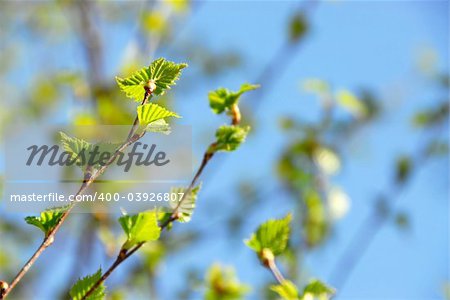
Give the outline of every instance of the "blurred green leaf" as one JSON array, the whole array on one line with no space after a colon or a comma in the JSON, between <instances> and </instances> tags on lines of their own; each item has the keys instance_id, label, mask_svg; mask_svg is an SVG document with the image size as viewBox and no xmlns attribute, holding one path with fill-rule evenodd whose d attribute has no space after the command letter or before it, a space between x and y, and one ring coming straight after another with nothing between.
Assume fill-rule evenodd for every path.
<instances>
[{"instance_id":1,"label":"blurred green leaf","mask_svg":"<svg viewBox=\"0 0 450 300\"><path fill-rule=\"evenodd\" d=\"M59 132L61 140L61 143L65 151L71 154L71 158L76 160L77 165L82 166L82 165L86 165L86 162L82 160L82 158L79 154L83 152L87 152L91 150L92 144L82 139L77 138L75 137L71 137L67 135L63 132Z\"/></svg>"},{"instance_id":2,"label":"blurred green leaf","mask_svg":"<svg viewBox=\"0 0 450 300\"><path fill-rule=\"evenodd\" d=\"M449 152L449 145L447 141L436 140L432 140L427 146L426 150L426 154L428 155L437 156L447 156Z\"/></svg>"},{"instance_id":3,"label":"blurred green leaf","mask_svg":"<svg viewBox=\"0 0 450 300\"><path fill-rule=\"evenodd\" d=\"M269 288L278 294L282 299L287 300L298 300L299 298L299 294L297 288L294 283L288 280L286 280L281 283L283 284L273 285Z\"/></svg>"},{"instance_id":4,"label":"blurred green leaf","mask_svg":"<svg viewBox=\"0 0 450 300\"><path fill-rule=\"evenodd\" d=\"M350 200L348 195L340 188L336 186L330 188L327 194L327 202L330 216L332 220L338 220L342 218L346 215L349 210L350 206Z\"/></svg>"},{"instance_id":5,"label":"blurred green leaf","mask_svg":"<svg viewBox=\"0 0 450 300\"><path fill-rule=\"evenodd\" d=\"M152 274L154 274L161 262L165 257L166 252L166 248L165 244L160 241L156 241L152 243L146 243L140 250L140 251L144 258L144 263L146 270L147 270Z\"/></svg>"},{"instance_id":6,"label":"blurred green leaf","mask_svg":"<svg viewBox=\"0 0 450 300\"><path fill-rule=\"evenodd\" d=\"M339 171L341 163L340 164L340 159L336 153L331 149L326 147L317 147L319 148L315 149L313 158L316 164L320 169L323 172L327 175L332 175Z\"/></svg>"},{"instance_id":7,"label":"blurred green leaf","mask_svg":"<svg viewBox=\"0 0 450 300\"><path fill-rule=\"evenodd\" d=\"M278 255L282 253L286 247L289 239L290 231L290 227L289 225L292 219L291 214L287 214L285 218L281 219L271 219L264 223L259 226L255 233L253 233L249 239L244 241L246 245L260 255L261 255L264 249L269 249L274 256Z\"/></svg>"},{"instance_id":8,"label":"blurred green leaf","mask_svg":"<svg viewBox=\"0 0 450 300\"><path fill-rule=\"evenodd\" d=\"M329 83L323 80L319 79L312 78L310 79L303 80L302 87L306 92L312 93L320 97L325 97L330 96L331 92L331 89Z\"/></svg>"},{"instance_id":9,"label":"blurred green leaf","mask_svg":"<svg viewBox=\"0 0 450 300\"><path fill-rule=\"evenodd\" d=\"M314 279L309 282L304 289L302 297L303 300L312 299L326 300L330 299L335 292L335 290L322 282Z\"/></svg>"},{"instance_id":10,"label":"blurred green leaf","mask_svg":"<svg viewBox=\"0 0 450 300\"><path fill-rule=\"evenodd\" d=\"M413 167L411 159L407 156L402 156L397 159L396 166L396 181L398 184L402 184L406 182L406 181L410 176Z\"/></svg>"},{"instance_id":11,"label":"blurred green leaf","mask_svg":"<svg viewBox=\"0 0 450 300\"><path fill-rule=\"evenodd\" d=\"M235 275L233 268L228 268L222 267L218 264L214 264L209 270L206 277L206 291L204 297L205 300L233 300L244 299L245 294L249 291L249 287L239 282Z\"/></svg>"},{"instance_id":12,"label":"blurred green leaf","mask_svg":"<svg viewBox=\"0 0 450 300\"><path fill-rule=\"evenodd\" d=\"M421 111L415 114L413 118L413 124L418 127L429 127L437 125L448 118L449 112L449 106L447 101L445 101L434 107Z\"/></svg>"},{"instance_id":13,"label":"blurred green leaf","mask_svg":"<svg viewBox=\"0 0 450 300\"><path fill-rule=\"evenodd\" d=\"M181 187L173 187L168 195L177 195L177 199L170 199L169 204L173 210L178 206L179 201L180 201L184 195L184 197L182 202L178 208L180 215L177 221L182 222L188 222L190 221L195 208L196 204L197 195L200 189L200 184L191 190L189 195L185 195L185 188Z\"/></svg>"},{"instance_id":14,"label":"blurred green leaf","mask_svg":"<svg viewBox=\"0 0 450 300\"><path fill-rule=\"evenodd\" d=\"M327 235L329 229L326 212L324 205L322 201L318 192L314 190L310 189L304 193L304 198L305 208L303 220L303 232L307 243L309 247L314 247L322 243L325 239Z\"/></svg>"},{"instance_id":15,"label":"blurred green leaf","mask_svg":"<svg viewBox=\"0 0 450 300\"><path fill-rule=\"evenodd\" d=\"M298 13L294 15L290 21L289 28L289 39L291 43L293 43L297 42L307 33L308 29L308 22L305 15L302 13Z\"/></svg>"}]
</instances>

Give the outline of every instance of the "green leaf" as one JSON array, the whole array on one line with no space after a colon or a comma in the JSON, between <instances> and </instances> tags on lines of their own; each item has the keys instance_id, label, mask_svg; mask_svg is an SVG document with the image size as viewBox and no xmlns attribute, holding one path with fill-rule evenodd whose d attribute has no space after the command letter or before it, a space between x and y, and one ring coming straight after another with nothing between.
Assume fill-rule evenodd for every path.
<instances>
[{"instance_id":1,"label":"green leaf","mask_svg":"<svg viewBox=\"0 0 450 300\"><path fill-rule=\"evenodd\" d=\"M302 299L306 300L311 299L316 299L325 300L330 299L333 294L336 293L334 289L328 286L319 280L313 279L306 286L303 291Z\"/></svg>"},{"instance_id":2,"label":"green leaf","mask_svg":"<svg viewBox=\"0 0 450 300\"><path fill-rule=\"evenodd\" d=\"M197 195L200 189L200 185L193 188L189 194L185 196L181 204L178 208L178 212L180 213L180 217L176 220L183 223L190 221L195 208L196 204ZM173 210L176 208L182 196L179 194L185 192L185 188L181 187L173 187L170 192L170 195L177 195L177 199L174 200L170 199L169 204Z\"/></svg>"},{"instance_id":3,"label":"green leaf","mask_svg":"<svg viewBox=\"0 0 450 300\"><path fill-rule=\"evenodd\" d=\"M116 151L121 145L120 143L111 143L101 142L93 144L81 139L74 137L70 137L64 133L60 131L61 142L65 151L71 154L71 158L73 159L77 166L81 167L85 171L91 159L94 163L91 167L95 168L99 168L109 160L103 158L100 162L100 157L105 153L109 153L109 157L112 157ZM96 153L94 155L90 153Z\"/></svg>"},{"instance_id":4,"label":"green leaf","mask_svg":"<svg viewBox=\"0 0 450 300\"><path fill-rule=\"evenodd\" d=\"M224 88L220 88L214 91L211 91L208 95L210 106L214 113L219 114L225 111L230 110L232 106L238 103L240 96L246 92L257 89L261 86L257 85L254 85L246 83L241 85L239 91L234 92Z\"/></svg>"},{"instance_id":5,"label":"green leaf","mask_svg":"<svg viewBox=\"0 0 450 300\"><path fill-rule=\"evenodd\" d=\"M127 240L122 247L124 249L129 249L134 246L142 242L146 242L156 240L159 238L161 229L158 225L156 211L146 211L132 216L126 215L119 218L119 222L127 236Z\"/></svg>"},{"instance_id":6,"label":"green leaf","mask_svg":"<svg viewBox=\"0 0 450 300\"><path fill-rule=\"evenodd\" d=\"M80 166L85 164L87 163L83 162L81 156L80 158L80 153L90 151L92 145L88 142L82 139L79 139L75 137L71 137L67 135L63 132L59 132L61 139L61 143L65 151L71 154L71 158L76 160L76 164Z\"/></svg>"},{"instance_id":7,"label":"green leaf","mask_svg":"<svg viewBox=\"0 0 450 300\"><path fill-rule=\"evenodd\" d=\"M308 29L308 22L303 13L299 13L295 15L294 15L290 22L289 29L289 37L291 42L294 43L298 41L307 33Z\"/></svg>"},{"instance_id":8,"label":"green leaf","mask_svg":"<svg viewBox=\"0 0 450 300\"><path fill-rule=\"evenodd\" d=\"M251 235L250 239L244 241L246 245L260 255L261 255L264 249L269 249L274 255L278 255L282 253L286 248L290 233L290 223L292 218L291 214L287 214L285 218L281 219L272 219L260 225L256 232Z\"/></svg>"},{"instance_id":9,"label":"green leaf","mask_svg":"<svg viewBox=\"0 0 450 300\"><path fill-rule=\"evenodd\" d=\"M245 294L249 291L249 287L246 285L239 282L235 275L233 268L223 267L217 264L213 264L208 271L206 278L206 291L204 297L205 300L233 300L244 299Z\"/></svg>"},{"instance_id":10,"label":"green leaf","mask_svg":"<svg viewBox=\"0 0 450 300\"><path fill-rule=\"evenodd\" d=\"M171 133L171 128L169 124L163 119L159 119L159 120L154 121L147 125L145 129L148 132L160 133L165 134L167 135Z\"/></svg>"},{"instance_id":11,"label":"green leaf","mask_svg":"<svg viewBox=\"0 0 450 300\"><path fill-rule=\"evenodd\" d=\"M243 127L235 125L225 125L218 128L216 132L216 143L213 144L208 151L210 153L218 151L233 151L237 149L245 140L250 128L249 126Z\"/></svg>"},{"instance_id":12,"label":"green leaf","mask_svg":"<svg viewBox=\"0 0 450 300\"><path fill-rule=\"evenodd\" d=\"M283 284L273 285L269 288L278 294L282 299L287 300L295 300L299 299L299 294L297 288L294 283L288 280L286 280L281 283Z\"/></svg>"},{"instance_id":13,"label":"green leaf","mask_svg":"<svg viewBox=\"0 0 450 300\"><path fill-rule=\"evenodd\" d=\"M449 102L445 101L433 107L422 110L415 114L413 118L413 124L418 127L424 128L425 127L432 127L438 125L444 121L448 119L449 109L448 103Z\"/></svg>"},{"instance_id":14,"label":"green leaf","mask_svg":"<svg viewBox=\"0 0 450 300\"><path fill-rule=\"evenodd\" d=\"M168 117L172 117L181 118L177 114L168 110L163 107L153 103L148 103L150 104L141 105L137 107L137 112L140 124L143 125L147 125L161 119Z\"/></svg>"},{"instance_id":15,"label":"green leaf","mask_svg":"<svg viewBox=\"0 0 450 300\"><path fill-rule=\"evenodd\" d=\"M413 164L409 156L401 156L397 159L396 164L396 181L398 184L402 184L406 182L411 174L413 168Z\"/></svg>"},{"instance_id":16,"label":"green leaf","mask_svg":"<svg viewBox=\"0 0 450 300\"><path fill-rule=\"evenodd\" d=\"M327 213L326 208L323 201L320 196L319 192L313 189L309 189L303 193L304 204L304 214L302 227L303 231L304 239L309 247L314 247L318 246L325 241L329 233L329 220L327 217Z\"/></svg>"},{"instance_id":17,"label":"green leaf","mask_svg":"<svg viewBox=\"0 0 450 300\"><path fill-rule=\"evenodd\" d=\"M60 207L48 209L42 212L39 217L33 216L29 216L24 219L29 224L37 227L43 231L46 237L55 227L57 225L68 208L68 206L63 206L65 207Z\"/></svg>"},{"instance_id":18,"label":"green leaf","mask_svg":"<svg viewBox=\"0 0 450 300\"><path fill-rule=\"evenodd\" d=\"M102 274L101 267L97 272L92 275L89 275L83 278L78 280L72 287L70 291L70 295L73 300L81 300L87 293L95 284L97 282L101 279ZM86 298L88 300L100 300L105 298L105 286L103 282L101 285L97 287L91 295Z\"/></svg>"},{"instance_id":19,"label":"green leaf","mask_svg":"<svg viewBox=\"0 0 450 300\"><path fill-rule=\"evenodd\" d=\"M116 80L121 90L125 93L127 97L132 98L138 102L142 102L145 92L144 86L148 85L150 81L157 85L152 95L163 95L165 91L171 88L179 77L183 68L187 67L187 64L182 63L178 64L168 61L163 58L159 58L151 63L149 67L137 71L127 78L122 78L116 77Z\"/></svg>"},{"instance_id":20,"label":"green leaf","mask_svg":"<svg viewBox=\"0 0 450 300\"><path fill-rule=\"evenodd\" d=\"M341 90L337 92L336 97L339 104L345 109L353 115L358 118L363 118L368 115L368 111L367 108L361 100L357 98L354 94L347 90Z\"/></svg>"}]
</instances>

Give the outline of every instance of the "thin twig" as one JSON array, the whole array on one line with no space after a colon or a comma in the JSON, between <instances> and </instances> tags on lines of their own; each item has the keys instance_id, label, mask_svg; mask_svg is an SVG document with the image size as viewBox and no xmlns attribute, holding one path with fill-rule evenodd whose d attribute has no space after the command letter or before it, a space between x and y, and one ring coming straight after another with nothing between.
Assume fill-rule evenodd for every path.
<instances>
[{"instance_id":1,"label":"thin twig","mask_svg":"<svg viewBox=\"0 0 450 300\"><path fill-rule=\"evenodd\" d=\"M285 279L284 277L278 268L274 259L268 261L267 267L271 272L280 285L284 283Z\"/></svg>"}]
</instances>

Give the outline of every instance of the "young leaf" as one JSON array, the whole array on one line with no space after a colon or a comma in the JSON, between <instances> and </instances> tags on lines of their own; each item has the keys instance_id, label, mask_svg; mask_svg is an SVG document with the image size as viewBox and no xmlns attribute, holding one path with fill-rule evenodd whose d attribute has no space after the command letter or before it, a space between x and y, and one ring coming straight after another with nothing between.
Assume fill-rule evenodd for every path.
<instances>
[{"instance_id":1,"label":"young leaf","mask_svg":"<svg viewBox=\"0 0 450 300\"><path fill-rule=\"evenodd\" d=\"M210 106L214 113L219 114L226 110L230 110L233 105L238 103L240 96L246 92L259 88L259 85L254 85L246 83L241 85L239 91L234 92L224 88L220 88L214 91L211 91L208 95Z\"/></svg>"},{"instance_id":2,"label":"young leaf","mask_svg":"<svg viewBox=\"0 0 450 300\"><path fill-rule=\"evenodd\" d=\"M283 284L273 285L269 288L278 294L282 299L287 300L298 300L299 298L299 294L297 288L294 283L288 280L286 280L281 283Z\"/></svg>"},{"instance_id":3,"label":"young leaf","mask_svg":"<svg viewBox=\"0 0 450 300\"><path fill-rule=\"evenodd\" d=\"M165 108L153 103L148 103L150 104L141 105L137 107L137 112L140 124L143 125L147 125L161 119L168 117L172 117L181 118L177 114L166 109Z\"/></svg>"},{"instance_id":4,"label":"young leaf","mask_svg":"<svg viewBox=\"0 0 450 300\"><path fill-rule=\"evenodd\" d=\"M149 67L137 71L127 78L122 78L116 77L116 80L121 90L125 92L126 96L133 99L139 103L143 100L145 92L144 86L148 85L150 81L157 86L153 92L154 95L161 95L173 85L179 77L183 68L187 67L187 64L182 63L178 64L168 61L163 58L159 58L151 63Z\"/></svg>"},{"instance_id":5,"label":"young leaf","mask_svg":"<svg viewBox=\"0 0 450 300\"><path fill-rule=\"evenodd\" d=\"M89 275L83 278L78 280L72 287L70 291L70 295L73 300L81 300L94 285L95 283L99 281L102 275L101 267L97 272L92 275ZM98 287L97 287L91 295L87 297L87 300L100 300L105 298L105 286L103 283Z\"/></svg>"},{"instance_id":6,"label":"young leaf","mask_svg":"<svg viewBox=\"0 0 450 300\"><path fill-rule=\"evenodd\" d=\"M91 149L92 145L88 142L84 140L73 137L70 137L63 132L59 132L60 134L61 139L61 143L65 151L71 154L71 159L76 159L76 163L82 165L86 163L81 160L80 153L85 152L87 152Z\"/></svg>"},{"instance_id":7,"label":"young leaf","mask_svg":"<svg viewBox=\"0 0 450 300\"><path fill-rule=\"evenodd\" d=\"M60 207L44 210L46 211L41 212L40 217L32 216L25 217L25 221L29 224L37 227L43 231L46 238L48 235L60 221L64 213L68 209L68 205L64 207Z\"/></svg>"},{"instance_id":8,"label":"young leaf","mask_svg":"<svg viewBox=\"0 0 450 300\"><path fill-rule=\"evenodd\" d=\"M216 143L212 145L208 151L210 153L218 151L232 151L236 150L245 139L251 127L243 127L235 125L225 125L218 128L216 132Z\"/></svg>"},{"instance_id":9,"label":"young leaf","mask_svg":"<svg viewBox=\"0 0 450 300\"><path fill-rule=\"evenodd\" d=\"M160 228L157 222L157 216L155 211L146 211L132 216L126 215L119 218L119 222L127 236L127 240L122 247L124 249L129 249L134 246L142 242L152 241L158 239L160 235Z\"/></svg>"},{"instance_id":10,"label":"young leaf","mask_svg":"<svg viewBox=\"0 0 450 300\"><path fill-rule=\"evenodd\" d=\"M331 296L335 293L334 289L328 286L319 280L313 279L306 286L303 291L302 299L306 300L307 299L321 299L326 300L331 298Z\"/></svg>"},{"instance_id":11,"label":"young leaf","mask_svg":"<svg viewBox=\"0 0 450 300\"><path fill-rule=\"evenodd\" d=\"M268 249L275 255L281 254L284 250L286 248L290 233L290 223L292 218L291 214L287 214L285 218L281 219L272 219L260 225L256 232L251 235L250 239L244 241L246 245L260 255L264 249Z\"/></svg>"},{"instance_id":12,"label":"young leaf","mask_svg":"<svg viewBox=\"0 0 450 300\"><path fill-rule=\"evenodd\" d=\"M294 15L290 21L289 29L289 33L290 41L293 43L297 42L307 33L308 29L308 22L303 13L299 13L295 15Z\"/></svg>"},{"instance_id":13,"label":"young leaf","mask_svg":"<svg viewBox=\"0 0 450 300\"><path fill-rule=\"evenodd\" d=\"M171 128L169 124L163 119L159 119L159 120L154 121L147 125L145 129L148 132L160 133L165 134L167 135L171 133Z\"/></svg>"},{"instance_id":14,"label":"young leaf","mask_svg":"<svg viewBox=\"0 0 450 300\"><path fill-rule=\"evenodd\" d=\"M110 158L112 157L121 144L117 143L109 143L101 142L92 144L84 140L73 137L70 137L62 132L60 132L61 142L65 151L71 154L71 158L75 160L76 165L80 167L85 171L88 165L94 168L98 168L106 163L105 159L99 160L103 153L108 153ZM96 154L91 157L92 152ZM88 164L92 163L92 165Z\"/></svg>"},{"instance_id":15,"label":"young leaf","mask_svg":"<svg viewBox=\"0 0 450 300\"><path fill-rule=\"evenodd\" d=\"M316 190L310 189L303 193L304 203L303 231L304 239L309 247L315 247L319 245L325 241L325 239L329 233L329 219L327 218L327 214L324 202L321 198L320 194Z\"/></svg>"},{"instance_id":16,"label":"young leaf","mask_svg":"<svg viewBox=\"0 0 450 300\"><path fill-rule=\"evenodd\" d=\"M197 195L200 189L200 184L198 186L192 189L189 195L185 195L183 200L178 209L180 216L177 221L185 223L190 221L195 208L196 204ZM178 206L178 204L181 199L181 193L185 193L185 188L181 187L175 187L170 190L170 195L176 194L178 199L174 200L170 199L169 204L173 210Z\"/></svg>"},{"instance_id":17,"label":"young leaf","mask_svg":"<svg viewBox=\"0 0 450 300\"><path fill-rule=\"evenodd\" d=\"M209 300L233 300L244 299L245 294L249 291L248 286L239 282L235 275L233 268L228 268L222 267L218 264L214 264L209 270L206 277L206 290L205 294L204 299Z\"/></svg>"}]
</instances>

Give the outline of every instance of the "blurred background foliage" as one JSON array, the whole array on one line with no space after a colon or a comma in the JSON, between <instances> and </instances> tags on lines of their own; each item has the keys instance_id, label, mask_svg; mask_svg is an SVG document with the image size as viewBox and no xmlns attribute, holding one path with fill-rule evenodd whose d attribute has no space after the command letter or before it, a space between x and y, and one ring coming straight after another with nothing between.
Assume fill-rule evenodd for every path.
<instances>
[{"instance_id":1,"label":"blurred background foliage","mask_svg":"<svg viewBox=\"0 0 450 300\"><path fill-rule=\"evenodd\" d=\"M392 244L403 235L410 235L404 247L415 247L420 263L425 263L430 250L421 243L408 246L408 242L424 232L415 227L413 206L421 201L430 206L448 207L448 37L440 35L433 40L439 49L405 42L399 49L422 50L415 56L400 52L410 59L412 82L402 81L404 90L414 85L421 101L410 103L407 92L403 102L396 101L396 88L386 91L386 77L376 75L370 84L352 74L352 60L347 70L333 67L303 73L295 72L302 67L298 59L324 27L336 24L325 11L338 11L341 17L352 13L352 5L369 12L374 4L331 1L271 2L244 2L222 3L182 0L172 1L83 1L61 0L32 2L1 1L0 6L0 86L2 101L0 113L0 132L20 132L30 125L63 123L84 124L130 124L134 118L131 101L125 101L115 83L114 76L126 76L160 56L176 61L185 61L190 65L177 86L160 101L178 108L194 132L194 152L202 153L217 125L207 110L207 92L221 86L236 88L241 79L262 85L261 89L242 99L243 121L254 128L249 143L236 158L221 157L206 173L198 207L192 225L180 226L157 242L146 245L135 259L122 266L107 283L109 299L173 299L275 299L276 295L268 287L274 283L241 241L264 220L292 210L294 216L292 235L287 253L281 258L282 268L299 287L311 276L317 276L338 289L337 298L407 297L418 291L407 292L415 282L423 292L418 298L448 297L448 273L432 266L434 283L400 279L365 291L358 283L384 277L365 256L378 233L378 248ZM56 241L14 292L15 299L67 299L67 291L76 278L108 263L120 247L122 240L115 214L73 215ZM0 278L12 278L39 242L38 235L24 223L21 215L9 213L2 208L0 212ZM438 9L449 3L419 3L410 13L412 21L422 8L427 18L443 18ZM410 3L396 4L386 2L377 6L378 23L384 22L383 11L397 11ZM378 40L386 32L375 22L362 25L362 31ZM387 73L398 66L382 61L387 54L368 58L366 73L377 64L385 64ZM448 241L448 223L436 223L429 235ZM383 257L398 274L411 273L384 252ZM334 48L308 57L319 66L325 52L332 56ZM438 251L440 265L448 265L448 248ZM383 225L399 229L399 236L383 232ZM239 32L234 43L227 43L228 32ZM342 72L343 81L330 80L335 72ZM251 36L250 24L257 24L258 35ZM392 36L405 34L400 27L393 29ZM407 196L402 206L397 204L404 192ZM237 25L222 24L220 16ZM430 36L441 31L429 26ZM355 55L363 56L358 49L355 36ZM350 275L359 268L359 280ZM394 126L405 126L409 128L399 132ZM409 261L419 273L417 261ZM243 13L227 16L234 9ZM216 260L236 268L221 266ZM247 49L248 40L255 48ZM424 178L421 169L429 170Z\"/></svg>"}]
</instances>

